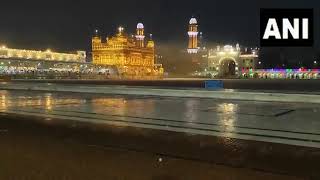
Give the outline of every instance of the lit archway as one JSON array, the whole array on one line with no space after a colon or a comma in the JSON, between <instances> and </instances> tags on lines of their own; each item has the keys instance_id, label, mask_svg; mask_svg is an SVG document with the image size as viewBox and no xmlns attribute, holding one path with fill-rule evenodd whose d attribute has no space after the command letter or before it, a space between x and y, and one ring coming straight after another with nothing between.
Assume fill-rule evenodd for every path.
<instances>
[{"instance_id":1,"label":"lit archway","mask_svg":"<svg viewBox=\"0 0 320 180\"><path fill-rule=\"evenodd\" d=\"M219 74L223 77L232 77L237 75L238 64L237 63L235 59L231 58L225 58L220 60L219 70Z\"/></svg>"}]
</instances>

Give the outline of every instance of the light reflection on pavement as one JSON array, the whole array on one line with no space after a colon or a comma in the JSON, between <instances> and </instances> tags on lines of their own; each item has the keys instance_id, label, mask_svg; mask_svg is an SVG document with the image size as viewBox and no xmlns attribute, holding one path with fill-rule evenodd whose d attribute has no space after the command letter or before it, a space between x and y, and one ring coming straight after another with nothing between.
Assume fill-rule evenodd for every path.
<instances>
[{"instance_id":1,"label":"light reflection on pavement","mask_svg":"<svg viewBox=\"0 0 320 180\"><path fill-rule=\"evenodd\" d=\"M2 113L36 116L52 120L56 118L83 122L102 123L119 126L131 126L143 128L156 129L206 135L240 139L262 141L312 147L320 147L320 123L319 119L320 111L320 106L316 104L260 102L246 101L237 101L193 98L154 97L140 96L106 95L59 93L27 92L21 91L0 91L0 108Z\"/></svg>"}]
</instances>

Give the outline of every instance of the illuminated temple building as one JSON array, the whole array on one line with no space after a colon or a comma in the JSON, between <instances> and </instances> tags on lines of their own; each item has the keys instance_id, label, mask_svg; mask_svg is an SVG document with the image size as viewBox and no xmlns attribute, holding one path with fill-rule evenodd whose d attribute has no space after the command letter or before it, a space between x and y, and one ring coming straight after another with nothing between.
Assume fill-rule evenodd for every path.
<instances>
[{"instance_id":1,"label":"illuminated temple building","mask_svg":"<svg viewBox=\"0 0 320 180\"><path fill-rule=\"evenodd\" d=\"M129 36L124 33L124 29L121 27L119 27L118 32L115 36L108 38L104 40L96 34L92 39L92 54L93 64L100 65L116 66L119 74L125 77L133 77L133 76L142 78L149 76L161 76L163 73L163 69L161 64L155 64L155 45L151 35L147 42L145 41L144 26L141 22L137 25L136 36Z\"/></svg>"}]
</instances>

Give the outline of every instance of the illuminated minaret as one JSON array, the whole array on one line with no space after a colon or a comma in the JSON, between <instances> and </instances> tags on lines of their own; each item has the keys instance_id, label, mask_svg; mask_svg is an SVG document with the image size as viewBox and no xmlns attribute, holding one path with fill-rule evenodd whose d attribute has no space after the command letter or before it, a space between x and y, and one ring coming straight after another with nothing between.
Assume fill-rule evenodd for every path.
<instances>
[{"instance_id":1,"label":"illuminated minaret","mask_svg":"<svg viewBox=\"0 0 320 180\"><path fill-rule=\"evenodd\" d=\"M191 54L199 52L198 51L198 27L197 20L195 18L191 18L189 22L189 29L188 33L189 39L188 48L187 52Z\"/></svg>"},{"instance_id":2,"label":"illuminated minaret","mask_svg":"<svg viewBox=\"0 0 320 180\"><path fill-rule=\"evenodd\" d=\"M144 37L145 39L144 32L144 25L142 23L138 23L137 26L137 32L135 38L136 36L137 46L140 47L144 47Z\"/></svg>"}]
</instances>

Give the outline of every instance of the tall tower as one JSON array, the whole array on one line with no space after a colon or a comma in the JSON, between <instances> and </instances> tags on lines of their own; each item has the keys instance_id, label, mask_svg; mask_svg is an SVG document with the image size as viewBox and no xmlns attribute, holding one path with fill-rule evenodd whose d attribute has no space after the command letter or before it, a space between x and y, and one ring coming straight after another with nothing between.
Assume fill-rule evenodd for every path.
<instances>
[{"instance_id":1,"label":"tall tower","mask_svg":"<svg viewBox=\"0 0 320 180\"><path fill-rule=\"evenodd\" d=\"M138 23L137 25L136 36L135 35L137 42L137 46L140 47L144 47L144 37L145 39L144 30L144 25L142 23Z\"/></svg>"},{"instance_id":2,"label":"tall tower","mask_svg":"<svg viewBox=\"0 0 320 180\"><path fill-rule=\"evenodd\" d=\"M189 29L188 34L189 38L188 49L188 53L193 54L197 53L198 51L198 27L197 20L195 18L191 18L189 22Z\"/></svg>"}]
</instances>

